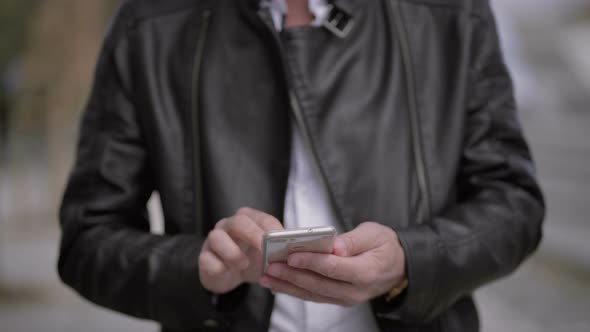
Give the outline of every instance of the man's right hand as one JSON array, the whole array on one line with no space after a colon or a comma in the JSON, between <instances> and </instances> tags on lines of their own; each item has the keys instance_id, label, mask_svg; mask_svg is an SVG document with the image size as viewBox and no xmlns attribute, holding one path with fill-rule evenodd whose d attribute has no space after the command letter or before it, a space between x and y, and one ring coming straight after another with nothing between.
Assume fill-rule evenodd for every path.
<instances>
[{"instance_id":1,"label":"man's right hand","mask_svg":"<svg viewBox=\"0 0 590 332\"><path fill-rule=\"evenodd\" d=\"M216 224L215 229L211 231L203 245L199 257L199 275L202 286L212 292L220 294L229 292L245 282L257 282L262 274L262 265L261 250L263 233L274 230L282 230L283 226L277 219L270 215L250 208L240 208L233 216L223 219Z\"/></svg>"}]
</instances>

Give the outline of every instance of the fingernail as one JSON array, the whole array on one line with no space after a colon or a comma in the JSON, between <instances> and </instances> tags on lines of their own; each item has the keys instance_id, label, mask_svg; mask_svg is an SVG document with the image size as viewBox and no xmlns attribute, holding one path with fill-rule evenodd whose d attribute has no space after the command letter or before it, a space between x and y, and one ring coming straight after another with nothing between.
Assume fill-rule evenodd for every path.
<instances>
[{"instance_id":1,"label":"fingernail","mask_svg":"<svg viewBox=\"0 0 590 332\"><path fill-rule=\"evenodd\" d=\"M270 265L267 269L266 273L274 277L279 277L280 275L280 269L278 266L274 265Z\"/></svg>"},{"instance_id":2,"label":"fingernail","mask_svg":"<svg viewBox=\"0 0 590 332\"><path fill-rule=\"evenodd\" d=\"M287 262L289 266L295 267L299 267L301 262L300 258L296 256L292 256L288 258L288 262Z\"/></svg>"},{"instance_id":3,"label":"fingernail","mask_svg":"<svg viewBox=\"0 0 590 332\"><path fill-rule=\"evenodd\" d=\"M346 256L347 254L346 245L344 241L342 239L336 238L334 242L334 254L338 255L339 256Z\"/></svg>"}]
</instances>

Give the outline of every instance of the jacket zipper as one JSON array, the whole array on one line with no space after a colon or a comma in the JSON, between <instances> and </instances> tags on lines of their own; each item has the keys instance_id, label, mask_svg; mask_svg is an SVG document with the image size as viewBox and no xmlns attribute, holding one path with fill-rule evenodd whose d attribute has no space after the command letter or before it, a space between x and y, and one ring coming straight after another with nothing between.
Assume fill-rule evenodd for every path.
<instances>
[{"instance_id":1,"label":"jacket zipper","mask_svg":"<svg viewBox=\"0 0 590 332\"><path fill-rule=\"evenodd\" d=\"M192 133L192 165L194 173L193 175L194 205L194 212L195 223L201 222L203 218L203 212L202 203L203 195L201 182L202 172L201 166L200 139L200 88L200 78L202 63L210 20L211 14L211 10L205 10L201 15L202 21L200 25L197 40L195 55L193 64L191 98L191 120L193 128Z\"/></svg>"},{"instance_id":2,"label":"jacket zipper","mask_svg":"<svg viewBox=\"0 0 590 332\"><path fill-rule=\"evenodd\" d=\"M335 196L331 188L328 183L328 179L323 168L321 166L318 153L310 134L309 129L305 121L299 102L295 93L290 86L288 91L291 108L295 118L296 124L299 128L305 144L310 152L317 170L328 195L332 209L342 225L352 227L352 225L347 225L336 205Z\"/></svg>"},{"instance_id":3,"label":"jacket zipper","mask_svg":"<svg viewBox=\"0 0 590 332\"><path fill-rule=\"evenodd\" d=\"M342 216L341 211L337 208L335 196L332 189L329 185L328 179L325 172L320 163L319 155L311 137L310 131L304 118L298 98L292 86L292 72L285 57L285 52L282 43L277 34L272 21L262 10L259 14L272 38L278 50L283 72L286 77L289 102L293 117L294 117L296 126L299 128L304 143L310 153L317 171L318 171L323 185L327 192L332 210L339 221L341 225L351 227Z\"/></svg>"},{"instance_id":4,"label":"jacket zipper","mask_svg":"<svg viewBox=\"0 0 590 332\"><path fill-rule=\"evenodd\" d=\"M391 0L386 1L390 13L392 14L397 36L400 42L400 46L402 53L402 57L407 85L407 96L409 112L412 150L413 154L414 162L416 166L416 174L420 192L421 203L419 206L418 213L415 217L416 222L421 223L424 219L429 220L432 218L430 195L429 182L426 170L423 143L421 135L421 129L417 103L415 79L412 69L411 55L405 27L401 13L401 9L398 5L395 11Z\"/></svg>"}]
</instances>

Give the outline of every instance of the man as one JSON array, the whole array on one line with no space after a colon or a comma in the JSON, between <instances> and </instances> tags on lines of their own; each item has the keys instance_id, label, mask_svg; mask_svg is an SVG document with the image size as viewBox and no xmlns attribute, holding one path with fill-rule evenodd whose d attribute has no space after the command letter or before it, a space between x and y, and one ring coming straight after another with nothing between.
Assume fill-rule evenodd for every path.
<instances>
[{"instance_id":1,"label":"man","mask_svg":"<svg viewBox=\"0 0 590 332\"><path fill-rule=\"evenodd\" d=\"M538 245L544 208L541 194L534 179L531 159L516 117L510 79L503 64L489 4L483 0L318 1L132 0L123 5L103 46L92 94L83 119L77 161L65 194L61 214L63 233L58 269L63 280L93 302L127 314L160 322L165 331L229 330L234 331L477 331L480 323L470 294L479 286L512 272ZM277 229L332 224L344 231L336 240L332 254L299 253L290 255L287 264L272 264L262 277L260 242L264 232ZM161 193L166 235L150 234L144 205L154 189Z\"/></svg>"}]
</instances>

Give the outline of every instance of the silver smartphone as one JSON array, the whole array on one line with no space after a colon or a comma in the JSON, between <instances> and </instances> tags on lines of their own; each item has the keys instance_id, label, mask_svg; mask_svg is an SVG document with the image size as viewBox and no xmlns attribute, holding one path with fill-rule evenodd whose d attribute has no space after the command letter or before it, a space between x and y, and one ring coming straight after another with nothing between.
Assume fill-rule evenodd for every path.
<instances>
[{"instance_id":1,"label":"silver smartphone","mask_svg":"<svg viewBox=\"0 0 590 332\"><path fill-rule=\"evenodd\" d=\"M323 226L319 227L303 228L266 232L263 237L262 249L264 273L269 264L275 262L286 262L289 254L293 252L303 252L332 253L334 240L337 232L333 226Z\"/></svg>"}]
</instances>

